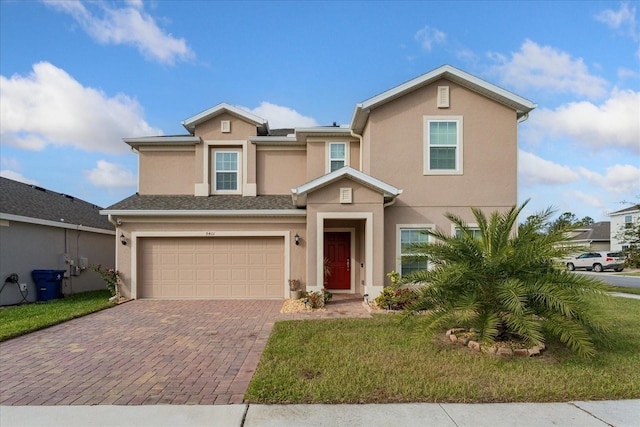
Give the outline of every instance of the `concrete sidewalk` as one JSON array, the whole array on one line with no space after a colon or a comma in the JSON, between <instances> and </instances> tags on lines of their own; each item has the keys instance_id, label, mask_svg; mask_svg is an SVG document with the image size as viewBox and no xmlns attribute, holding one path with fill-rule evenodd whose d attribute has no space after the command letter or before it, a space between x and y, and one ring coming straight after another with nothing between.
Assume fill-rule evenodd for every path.
<instances>
[{"instance_id":1,"label":"concrete sidewalk","mask_svg":"<svg viewBox=\"0 0 640 427\"><path fill-rule=\"evenodd\" d=\"M581 401L562 403L502 403L490 404L422 403L396 404L332 405L188 405L113 406L109 405L83 406L0 406L0 426L7 427L48 426L53 427L114 427L118 426L137 427L181 427L217 426L232 427L345 426L353 427L392 426L495 427L516 425L520 427L560 426L599 427L640 427L640 399L617 401Z\"/></svg>"}]
</instances>

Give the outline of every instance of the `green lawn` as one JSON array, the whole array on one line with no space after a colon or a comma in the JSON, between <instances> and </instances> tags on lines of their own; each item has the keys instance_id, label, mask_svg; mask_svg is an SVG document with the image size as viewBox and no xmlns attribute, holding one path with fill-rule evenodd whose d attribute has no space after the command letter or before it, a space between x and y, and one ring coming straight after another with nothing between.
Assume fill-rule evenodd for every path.
<instances>
[{"instance_id":1,"label":"green lawn","mask_svg":"<svg viewBox=\"0 0 640 427\"><path fill-rule=\"evenodd\" d=\"M640 288L621 287L617 286L611 286L610 289L611 292L627 293L630 294L640 295Z\"/></svg>"},{"instance_id":2,"label":"green lawn","mask_svg":"<svg viewBox=\"0 0 640 427\"><path fill-rule=\"evenodd\" d=\"M110 307L115 304L108 301L110 294L107 290L100 290L76 294L63 298L46 302L4 308L0 310L0 341L2 341L31 332Z\"/></svg>"},{"instance_id":3,"label":"green lawn","mask_svg":"<svg viewBox=\"0 0 640 427\"><path fill-rule=\"evenodd\" d=\"M602 308L610 320L609 345L599 341L597 356L591 360L584 360L572 354L556 342L551 342L543 356L535 358L503 358L482 354L445 342L442 334L430 341L415 333L416 318L400 323L398 315L378 315L371 319L338 319L277 322L245 397L250 403L361 403L384 402L487 402L595 400L640 398L640 300L616 298Z\"/></svg>"}]
</instances>

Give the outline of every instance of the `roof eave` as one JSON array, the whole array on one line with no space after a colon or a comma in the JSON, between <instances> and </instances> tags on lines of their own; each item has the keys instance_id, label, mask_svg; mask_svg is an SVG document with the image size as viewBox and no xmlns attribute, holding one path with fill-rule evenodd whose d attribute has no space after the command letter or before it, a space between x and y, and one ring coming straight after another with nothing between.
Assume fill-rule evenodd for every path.
<instances>
[{"instance_id":1,"label":"roof eave","mask_svg":"<svg viewBox=\"0 0 640 427\"><path fill-rule=\"evenodd\" d=\"M110 210L106 209L98 211L102 215L112 215L126 217L158 216L165 217L173 216L192 217L198 217L245 216L285 216L289 217L294 216L306 216L306 210L294 209L250 209L244 210L240 209L232 210L132 210L120 209Z\"/></svg>"},{"instance_id":2,"label":"roof eave","mask_svg":"<svg viewBox=\"0 0 640 427\"><path fill-rule=\"evenodd\" d=\"M268 131L268 123L265 119L247 111L226 103L221 103L215 106L182 121L181 124L192 134L194 133L196 125L206 121L222 112L226 112L241 119L249 122Z\"/></svg>"}]
</instances>

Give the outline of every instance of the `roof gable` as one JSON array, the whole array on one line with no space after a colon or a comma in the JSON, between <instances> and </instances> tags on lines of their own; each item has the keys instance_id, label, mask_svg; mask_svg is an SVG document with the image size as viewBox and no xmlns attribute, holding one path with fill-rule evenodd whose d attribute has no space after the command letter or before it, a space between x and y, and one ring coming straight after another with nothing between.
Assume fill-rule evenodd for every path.
<instances>
[{"instance_id":1,"label":"roof gable","mask_svg":"<svg viewBox=\"0 0 640 427\"><path fill-rule=\"evenodd\" d=\"M296 188L291 189L295 206L303 206L306 202L306 198L307 194L316 190L324 187L345 177L350 179L363 185L379 192L387 199L391 200L401 194L402 190L395 187L348 166L346 166L330 173L310 181Z\"/></svg>"},{"instance_id":2,"label":"roof gable","mask_svg":"<svg viewBox=\"0 0 640 427\"><path fill-rule=\"evenodd\" d=\"M268 130L268 124L267 120L260 117L240 108L231 105L226 103L221 103L213 107L200 113L188 118L181 123L191 134L193 134L197 125L204 122L208 121L216 116L226 112L240 119L253 124L264 130L265 134Z\"/></svg>"},{"instance_id":3,"label":"roof gable","mask_svg":"<svg viewBox=\"0 0 640 427\"><path fill-rule=\"evenodd\" d=\"M357 104L351 122L351 128L357 133L361 133L367 121L370 111L407 94L443 78L491 99L517 111L518 118L522 117L535 108L536 104L522 97L449 65L444 65L438 68Z\"/></svg>"}]
</instances>

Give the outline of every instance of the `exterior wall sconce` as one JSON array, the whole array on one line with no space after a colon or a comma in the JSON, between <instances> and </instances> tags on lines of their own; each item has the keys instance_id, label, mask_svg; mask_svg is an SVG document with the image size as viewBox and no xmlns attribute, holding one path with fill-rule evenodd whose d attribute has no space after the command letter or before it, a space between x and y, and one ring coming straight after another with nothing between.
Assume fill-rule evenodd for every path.
<instances>
[{"instance_id":1,"label":"exterior wall sconce","mask_svg":"<svg viewBox=\"0 0 640 427\"><path fill-rule=\"evenodd\" d=\"M296 235L294 237L295 244L297 247L300 243L300 237L296 232Z\"/></svg>"},{"instance_id":2,"label":"exterior wall sconce","mask_svg":"<svg viewBox=\"0 0 640 427\"><path fill-rule=\"evenodd\" d=\"M125 237L123 233L121 233L120 237L120 241L122 245L127 245L127 242Z\"/></svg>"}]
</instances>

